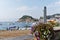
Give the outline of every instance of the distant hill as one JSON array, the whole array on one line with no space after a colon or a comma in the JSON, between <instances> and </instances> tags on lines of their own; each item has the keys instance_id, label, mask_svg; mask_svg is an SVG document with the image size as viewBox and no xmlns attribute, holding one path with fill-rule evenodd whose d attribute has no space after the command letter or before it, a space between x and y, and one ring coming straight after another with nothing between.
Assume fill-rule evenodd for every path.
<instances>
[{"instance_id":1,"label":"distant hill","mask_svg":"<svg viewBox=\"0 0 60 40\"><path fill-rule=\"evenodd\" d=\"M49 15L48 14L47 19L53 18L58 19L60 18L60 13L56 13L58 14Z\"/></svg>"},{"instance_id":2,"label":"distant hill","mask_svg":"<svg viewBox=\"0 0 60 40\"><path fill-rule=\"evenodd\" d=\"M22 17L18 19L18 22L34 22L39 20L37 19L27 15L26 15L22 16Z\"/></svg>"}]
</instances>

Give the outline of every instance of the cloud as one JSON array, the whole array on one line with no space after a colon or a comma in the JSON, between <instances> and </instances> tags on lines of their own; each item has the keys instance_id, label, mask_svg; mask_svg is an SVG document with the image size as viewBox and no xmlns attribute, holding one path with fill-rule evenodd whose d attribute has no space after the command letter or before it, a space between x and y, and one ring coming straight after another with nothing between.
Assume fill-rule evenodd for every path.
<instances>
[{"instance_id":1,"label":"cloud","mask_svg":"<svg viewBox=\"0 0 60 40\"><path fill-rule=\"evenodd\" d=\"M23 0L16 0L18 2Z\"/></svg>"},{"instance_id":2,"label":"cloud","mask_svg":"<svg viewBox=\"0 0 60 40\"><path fill-rule=\"evenodd\" d=\"M55 3L55 4L60 5L60 1L56 2Z\"/></svg>"},{"instance_id":3,"label":"cloud","mask_svg":"<svg viewBox=\"0 0 60 40\"><path fill-rule=\"evenodd\" d=\"M39 15L43 13L41 13L42 9L39 8L41 7L35 6L31 7L27 6L20 6L22 7L18 7L17 10L19 12L21 16L25 15L29 15L35 17L33 18L38 18L42 15ZM37 15L38 15L38 16L37 17Z\"/></svg>"},{"instance_id":4,"label":"cloud","mask_svg":"<svg viewBox=\"0 0 60 40\"><path fill-rule=\"evenodd\" d=\"M22 7L17 8L17 12L18 10L21 14L22 13L33 11L37 9L38 9L38 7L34 7L36 6L29 8L31 7L26 6L22 6Z\"/></svg>"},{"instance_id":5,"label":"cloud","mask_svg":"<svg viewBox=\"0 0 60 40\"><path fill-rule=\"evenodd\" d=\"M29 10L30 9L26 6L23 6L16 9L21 12L25 12Z\"/></svg>"},{"instance_id":6,"label":"cloud","mask_svg":"<svg viewBox=\"0 0 60 40\"><path fill-rule=\"evenodd\" d=\"M51 15L56 13L60 13L60 1L55 1L57 2L52 2L51 4L47 5L47 11L50 16L51 13Z\"/></svg>"},{"instance_id":7,"label":"cloud","mask_svg":"<svg viewBox=\"0 0 60 40\"><path fill-rule=\"evenodd\" d=\"M60 6L60 1L57 1L50 4L46 6L50 7L56 7Z\"/></svg>"}]
</instances>

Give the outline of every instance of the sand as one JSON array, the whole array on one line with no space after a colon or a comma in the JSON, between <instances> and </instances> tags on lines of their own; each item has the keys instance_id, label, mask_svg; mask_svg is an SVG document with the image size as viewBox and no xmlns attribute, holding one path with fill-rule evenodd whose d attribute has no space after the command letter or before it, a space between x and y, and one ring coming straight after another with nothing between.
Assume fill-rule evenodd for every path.
<instances>
[{"instance_id":1,"label":"sand","mask_svg":"<svg viewBox=\"0 0 60 40\"><path fill-rule=\"evenodd\" d=\"M21 36L30 34L30 30L14 30L10 31L4 30L0 30L0 38L2 38L13 37Z\"/></svg>"}]
</instances>

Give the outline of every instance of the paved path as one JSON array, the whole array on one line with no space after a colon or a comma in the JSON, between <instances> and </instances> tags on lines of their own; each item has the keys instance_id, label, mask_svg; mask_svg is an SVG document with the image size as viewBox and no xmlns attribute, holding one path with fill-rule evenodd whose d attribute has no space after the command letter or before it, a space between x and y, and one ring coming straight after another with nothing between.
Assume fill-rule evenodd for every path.
<instances>
[{"instance_id":1,"label":"paved path","mask_svg":"<svg viewBox=\"0 0 60 40\"><path fill-rule=\"evenodd\" d=\"M15 37L11 38L7 38L1 39L0 40L33 40L33 36L31 35L24 35L26 36Z\"/></svg>"}]
</instances>

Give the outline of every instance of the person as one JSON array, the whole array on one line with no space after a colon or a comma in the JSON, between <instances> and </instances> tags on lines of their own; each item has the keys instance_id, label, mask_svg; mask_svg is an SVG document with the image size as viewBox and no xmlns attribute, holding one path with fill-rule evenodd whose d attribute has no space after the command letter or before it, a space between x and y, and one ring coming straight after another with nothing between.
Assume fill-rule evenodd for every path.
<instances>
[{"instance_id":1,"label":"person","mask_svg":"<svg viewBox=\"0 0 60 40\"><path fill-rule=\"evenodd\" d=\"M31 29L31 34L35 33L34 34L37 40L40 40L40 33L37 31L36 30L37 23L33 23Z\"/></svg>"},{"instance_id":2,"label":"person","mask_svg":"<svg viewBox=\"0 0 60 40\"><path fill-rule=\"evenodd\" d=\"M32 35L34 31L35 33L35 29L34 27L36 24L36 22L32 24L31 27L31 33Z\"/></svg>"},{"instance_id":3,"label":"person","mask_svg":"<svg viewBox=\"0 0 60 40\"><path fill-rule=\"evenodd\" d=\"M35 35L36 39L39 40L40 40L40 34L37 30L35 33Z\"/></svg>"}]
</instances>

